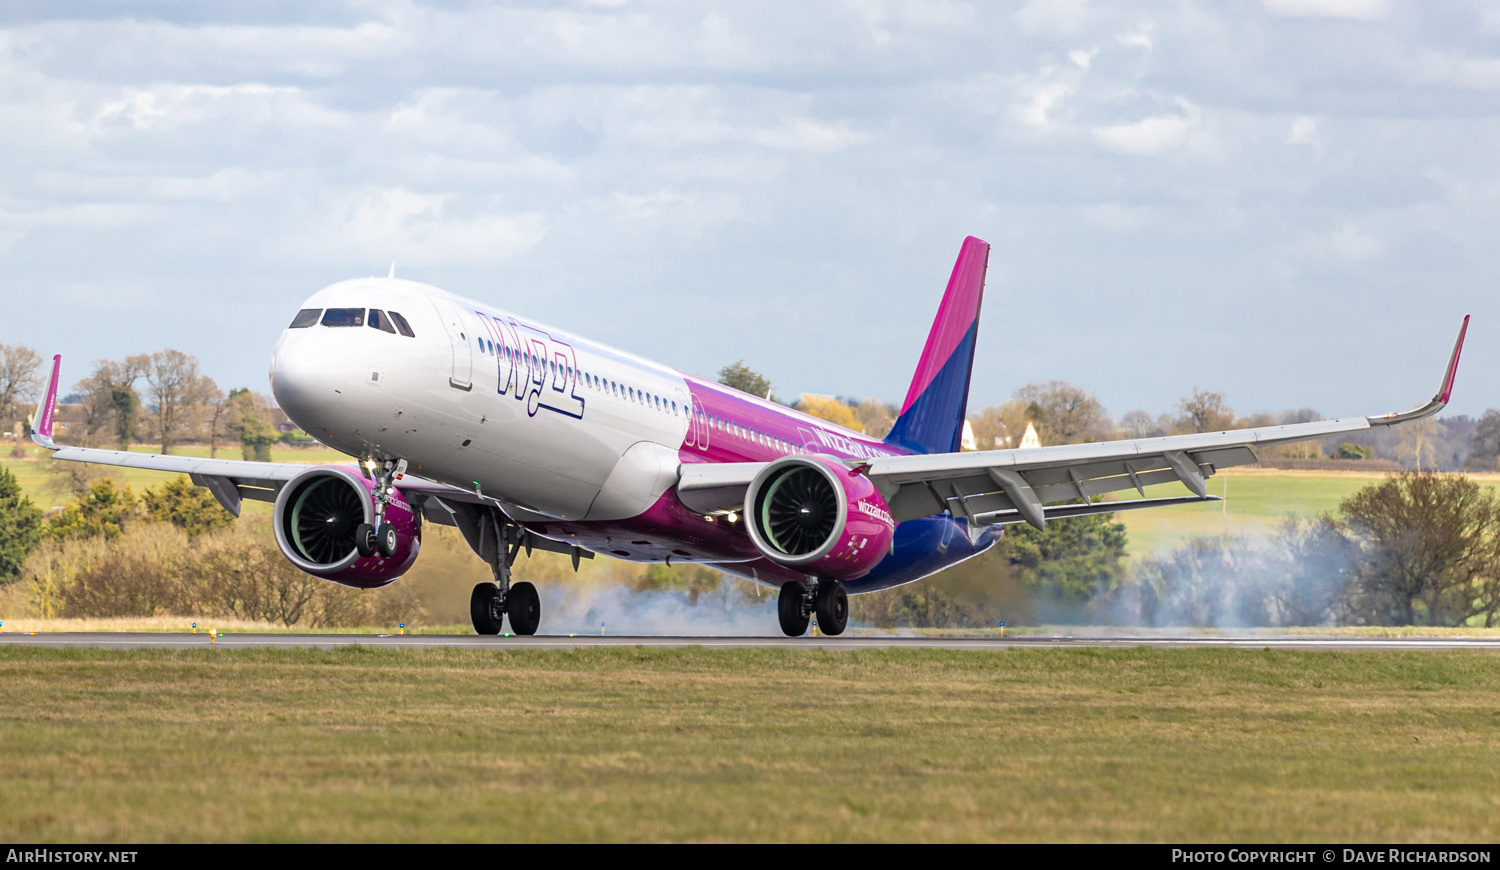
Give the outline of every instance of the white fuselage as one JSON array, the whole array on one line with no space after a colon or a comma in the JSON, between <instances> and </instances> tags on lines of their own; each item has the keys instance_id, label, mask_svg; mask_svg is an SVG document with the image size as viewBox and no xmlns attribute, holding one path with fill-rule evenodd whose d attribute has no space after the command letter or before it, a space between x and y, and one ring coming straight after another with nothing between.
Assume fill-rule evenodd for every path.
<instances>
[{"instance_id":1,"label":"white fuselage","mask_svg":"<svg viewBox=\"0 0 1500 870\"><path fill-rule=\"evenodd\" d=\"M381 277L341 282L319 291L304 303L304 309L368 309L399 313L410 325L414 338L368 326L287 328L276 345L271 366L272 393L290 418L316 439L358 457L408 458L414 474L489 495L535 519L608 520L639 514L672 483L678 450L688 429L690 401L684 377L664 366L415 282Z\"/></svg>"}]
</instances>

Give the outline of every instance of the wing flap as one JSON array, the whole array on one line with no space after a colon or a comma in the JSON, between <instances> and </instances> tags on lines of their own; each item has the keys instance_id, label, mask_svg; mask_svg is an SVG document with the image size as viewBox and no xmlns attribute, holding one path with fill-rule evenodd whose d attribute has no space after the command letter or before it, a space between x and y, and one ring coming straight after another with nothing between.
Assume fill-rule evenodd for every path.
<instances>
[{"instance_id":1,"label":"wing flap","mask_svg":"<svg viewBox=\"0 0 1500 870\"><path fill-rule=\"evenodd\" d=\"M1221 501L1217 496L1199 497L1180 497L1058 505L1045 507L1045 519L1053 519L1158 507ZM999 525L1026 522L1018 510L1010 510L981 514L971 518L974 525Z\"/></svg>"}]
</instances>

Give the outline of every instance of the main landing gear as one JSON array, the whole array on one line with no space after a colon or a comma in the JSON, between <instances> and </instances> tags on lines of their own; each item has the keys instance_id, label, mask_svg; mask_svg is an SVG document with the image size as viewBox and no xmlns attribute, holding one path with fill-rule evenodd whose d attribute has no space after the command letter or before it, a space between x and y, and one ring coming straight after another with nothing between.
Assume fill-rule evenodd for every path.
<instances>
[{"instance_id":1,"label":"main landing gear","mask_svg":"<svg viewBox=\"0 0 1500 870\"><path fill-rule=\"evenodd\" d=\"M390 502L395 480L399 479L406 472L407 460L384 461L376 478L376 486L374 494L374 523L362 523L355 529L355 546L361 557L371 557L377 553L386 558L394 556L400 543L399 535L395 527L384 522L385 513Z\"/></svg>"},{"instance_id":2,"label":"main landing gear","mask_svg":"<svg viewBox=\"0 0 1500 870\"><path fill-rule=\"evenodd\" d=\"M504 616L509 615L512 631L517 635L534 635L539 627L541 606L538 592L533 584L523 581L512 584L510 580L512 565L521 547L519 537L510 535L514 525L493 511L485 515L482 536L487 539L483 550L491 565L495 581L477 584L471 594L471 619L477 634L496 635L501 632ZM507 545L511 537L517 537L516 543Z\"/></svg>"},{"instance_id":3,"label":"main landing gear","mask_svg":"<svg viewBox=\"0 0 1500 870\"><path fill-rule=\"evenodd\" d=\"M820 579L810 584L799 581L790 581L782 586L778 598L778 615L781 629L788 636L795 637L802 636L807 631L811 615L816 612L820 632L833 637L841 634L846 630L849 610L847 594L841 582L837 580Z\"/></svg>"}]
</instances>

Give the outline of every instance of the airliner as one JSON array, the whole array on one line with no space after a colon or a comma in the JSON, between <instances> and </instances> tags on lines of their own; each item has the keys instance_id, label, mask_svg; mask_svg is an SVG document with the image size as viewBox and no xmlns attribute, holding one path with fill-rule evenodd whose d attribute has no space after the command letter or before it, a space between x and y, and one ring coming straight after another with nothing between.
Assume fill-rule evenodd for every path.
<instances>
[{"instance_id":1,"label":"airliner","mask_svg":"<svg viewBox=\"0 0 1500 870\"><path fill-rule=\"evenodd\" d=\"M418 558L425 523L455 526L494 577L471 592L471 619L477 633L533 635L541 626L541 604L534 584L510 579L517 554L538 549L584 558L704 565L777 589L780 630L801 637L815 615L821 634L840 635L848 625L848 597L920 580L987 551L1010 523L1044 528L1049 521L1089 514L1212 501L1205 481L1220 469L1257 462L1253 449L1392 425L1437 414L1449 400L1468 320L1465 316L1437 395L1428 403L1405 413L1196 434L1028 448L960 452L990 245L972 236L963 242L898 417L887 436L874 438L493 306L391 276L336 282L309 297L276 343L270 362L271 393L289 418L318 441L351 456L349 464L309 465L192 458L57 445L51 438L62 357L54 356L48 392L35 421L34 437L55 459L184 473L238 517L244 499L272 502L275 541L287 560L305 572L348 586L371 589L395 582ZM1187 494L1147 498L1145 487L1179 482ZM1131 490L1140 498L1105 501L1101 496Z\"/></svg>"}]
</instances>

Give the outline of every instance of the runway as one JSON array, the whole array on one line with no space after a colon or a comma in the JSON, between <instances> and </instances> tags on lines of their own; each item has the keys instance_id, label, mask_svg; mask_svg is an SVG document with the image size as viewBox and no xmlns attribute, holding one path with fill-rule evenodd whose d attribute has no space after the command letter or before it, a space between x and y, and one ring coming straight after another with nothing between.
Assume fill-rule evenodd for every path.
<instances>
[{"instance_id":1,"label":"runway","mask_svg":"<svg viewBox=\"0 0 1500 870\"><path fill-rule=\"evenodd\" d=\"M1444 637L1373 638L1332 636L1102 635L1021 635L1010 637L933 637L862 635L839 637L673 637L585 636L484 637L475 635L371 635L230 633L212 639L207 633L0 633L0 646L87 647L120 649L251 648L304 648L331 649L356 646L408 649L435 648L546 650L613 647L746 649L759 648L826 650L913 649L984 651L1015 649L1150 647L1166 649L1218 648L1349 651L1478 649L1500 652L1500 638Z\"/></svg>"}]
</instances>

